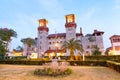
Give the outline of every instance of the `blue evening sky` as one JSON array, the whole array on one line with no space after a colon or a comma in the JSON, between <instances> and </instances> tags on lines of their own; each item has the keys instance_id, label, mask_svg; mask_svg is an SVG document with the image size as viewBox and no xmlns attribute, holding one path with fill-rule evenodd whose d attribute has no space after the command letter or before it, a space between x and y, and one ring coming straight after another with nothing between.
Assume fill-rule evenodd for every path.
<instances>
[{"instance_id":1,"label":"blue evening sky","mask_svg":"<svg viewBox=\"0 0 120 80\"><path fill-rule=\"evenodd\" d=\"M23 44L19 41L23 38L25 38L29 37L33 38L37 37L38 19L45 18L49 21L49 26L48 24L49 29L49 33L55 33L55 28L56 28L58 33L65 32L65 26L64 28L65 22L65 15L70 14L72 13L76 15L77 31L78 32L79 32L79 28L82 27L84 35L89 33L93 33L94 29L101 30L99 31L104 31L105 33L103 36L104 41L104 45L105 49L111 45L109 38L111 36L117 34L115 35L120 35L120 0L0 0L0 27L3 28L7 27L8 28L14 29L17 33L18 34L17 38L12 38L11 47L11 49L15 48L19 45L21 45Z\"/></svg>"}]
</instances>

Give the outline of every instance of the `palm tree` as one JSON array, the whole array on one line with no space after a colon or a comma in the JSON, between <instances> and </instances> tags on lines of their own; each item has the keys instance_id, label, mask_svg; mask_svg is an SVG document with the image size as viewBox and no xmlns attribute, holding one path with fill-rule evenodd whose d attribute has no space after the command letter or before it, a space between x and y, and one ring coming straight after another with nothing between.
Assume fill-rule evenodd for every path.
<instances>
[{"instance_id":1,"label":"palm tree","mask_svg":"<svg viewBox=\"0 0 120 80\"><path fill-rule=\"evenodd\" d=\"M26 39L22 39L21 41L23 44L27 44L27 57L28 55L29 53L30 55L29 51L31 46L35 44L35 43L34 39L30 38L24 38Z\"/></svg>"},{"instance_id":2,"label":"palm tree","mask_svg":"<svg viewBox=\"0 0 120 80\"><path fill-rule=\"evenodd\" d=\"M82 46L78 40L73 39L75 38L71 39L70 41L66 42L65 41L61 48L64 50L68 49L69 51L70 49L70 59L73 59L75 49L76 50L80 50L78 51L83 52L83 50Z\"/></svg>"}]
</instances>

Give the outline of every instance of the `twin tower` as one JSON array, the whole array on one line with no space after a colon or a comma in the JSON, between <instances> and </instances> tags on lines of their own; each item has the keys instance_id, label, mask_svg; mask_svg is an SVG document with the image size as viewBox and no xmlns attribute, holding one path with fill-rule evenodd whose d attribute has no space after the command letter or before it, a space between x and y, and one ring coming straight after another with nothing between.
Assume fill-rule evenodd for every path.
<instances>
[{"instance_id":1,"label":"twin tower","mask_svg":"<svg viewBox=\"0 0 120 80\"><path fill-rule=\"evenodd\" d=\"M55 37L54 37L51 39L47 37L52 34L48 34L49 30L48 25L48 21L45 19L40 19L39 22L38 32L38 36L37 43L38 53L42 53L42 54L46 52L46 51L50 49L50 50L54 50L54 46L53 48L54 44L51 44L55 42ZM65 38L62 39L61 37L59 41L63 42L61 41L65 42L63 41L68 41L73 38L77 39L76 38L76 29L77 25L75 21L75 15L74 14L70 14L65 16L66 20L65 26L66 30L66 33L62 33L61 35L63 36L60 36ZM82 31L81 29L80 34L82 37ZM53 35L58 35L58 38L60 34L55 34ZM60 43L60 45L59 48L61 45Z\"/></svg>"}]
</instances>

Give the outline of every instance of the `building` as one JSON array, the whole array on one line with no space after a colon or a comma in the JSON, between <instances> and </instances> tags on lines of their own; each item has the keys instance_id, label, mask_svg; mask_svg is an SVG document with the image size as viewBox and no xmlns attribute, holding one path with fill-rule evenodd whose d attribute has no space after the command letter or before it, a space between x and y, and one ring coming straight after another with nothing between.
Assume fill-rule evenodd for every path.
<instances>
[{"instance_id":1,"label":"building","mask_svg":"<svg viewBox=\"0 0 120 80\"><path fill-rule=\"evenodd\" d=\"M37 22L39 22L38 31L38 35L36 39L35 40L37 44L36 43L37 54L38 52L38 57L42 55L51 56L55 56L53 55L57 54L57 56L67 56L65 55L69 56L69 52L67 49L66 52L62 52L61 48L62 44L66 41L68 41L73 38L77 40L79 40L83 47L84 51L85 54L88 55L92 55L92 53L93 47L97 45L102 53L103 55L104 49L103 40L103 36L101 36L105 33L103 31L93 30L95 31L91 34L89 34L83 35L82 30L82 28L80 28L80 32L76 33L78 32L76 32L77 24L75 20L75 16L74 14L70 14L65 16L66 21L65 25L66 31L66 33L61 33L49 34L49 32L48 21L45 19L41 19ZM76 54L80 52L76 50L75 53Z\"/></svg>"},{"instance_id":2,"label":"building","mask_svg":"<svg viewBox=\"0 0 120 80\"><path fill-rule=\"evenodd\" d=\"M111 45L111 47L107 48L108 52L108 55L120 55L120 35L114 35L110 37Z\"/></svg>"}]
</instances>

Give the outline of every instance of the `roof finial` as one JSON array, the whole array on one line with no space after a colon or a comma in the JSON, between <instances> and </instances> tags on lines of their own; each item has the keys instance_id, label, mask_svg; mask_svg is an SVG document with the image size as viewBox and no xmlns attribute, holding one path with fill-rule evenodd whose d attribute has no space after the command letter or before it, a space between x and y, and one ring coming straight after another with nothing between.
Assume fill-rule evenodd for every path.
<instances>
[{"instance_id":1,"label":"roof finial","mask_svg":"<svg viewBox=\"0 0 120 80\"><path fill-rule=\"evenodd\" d=\"M82 28L80 26L80 35L83 36L82 32Z\"/></svg>"}]
</instances>

